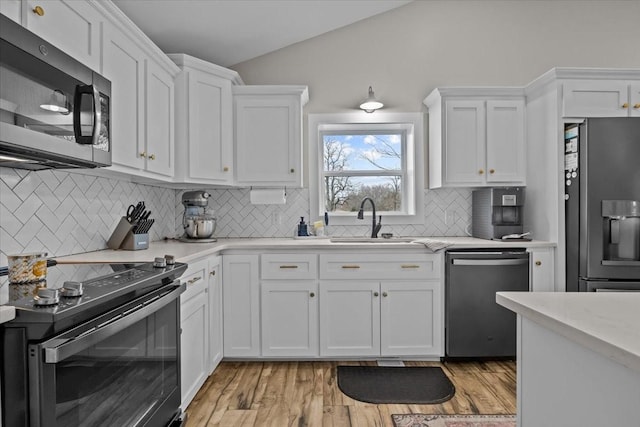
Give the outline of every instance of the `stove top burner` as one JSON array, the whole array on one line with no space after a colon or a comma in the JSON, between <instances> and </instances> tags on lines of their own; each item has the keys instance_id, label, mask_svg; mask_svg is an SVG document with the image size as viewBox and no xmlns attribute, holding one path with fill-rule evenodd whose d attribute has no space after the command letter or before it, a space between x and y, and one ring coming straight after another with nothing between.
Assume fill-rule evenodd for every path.
<instances>
[{"instance_id":1,"label":"stove top burner","mask_svg":"<svg viewBox=\"0 0 640 427\"><path fill-rule=\"evenodd\" d=\"M55 324L66 319L75 323L83 319L88 319L173 281L182 275L188 266L182 263L169 264L161 267L154 266L154 262L144 263L83 264L59 264L48 268L46 286L38 290L37 296L24 298L8 303L16 307L16 318L10 323L19 324L30 323Z\"/></svg>"}]
</instances>

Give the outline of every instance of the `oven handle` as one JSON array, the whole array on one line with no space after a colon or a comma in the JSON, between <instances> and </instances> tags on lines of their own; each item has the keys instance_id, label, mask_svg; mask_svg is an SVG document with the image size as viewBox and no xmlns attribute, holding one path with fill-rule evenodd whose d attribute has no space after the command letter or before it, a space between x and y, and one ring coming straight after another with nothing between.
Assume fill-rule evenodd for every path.
<instances>
[{"instance_id":1,"label":"oven handle","mask_svg":"<svg viewBox=\"0 0 640 427\"><path fill-rule=\"evenodd\" d=\"M480 266L496 266L517 265L528 264L529 260L525 258L519 259L454 259L452 263L455 265Z\"/></svg>"},{"instance_id":2,"label":"oven handle","mask_svg":"<svg viewBox=\"0 0 640 427\"><path fill-rule=\"evenodd\" d=\"M178 298L183 291L183 287L180 286L166 294L154 298L127 312L119 314L97 326L74 337L66 338L60 337L51 339L39 345L40 349L44 351L44 363L57 363L101 341L110 336L123 330L162 308Z\"/></svg>"}]
</instances>

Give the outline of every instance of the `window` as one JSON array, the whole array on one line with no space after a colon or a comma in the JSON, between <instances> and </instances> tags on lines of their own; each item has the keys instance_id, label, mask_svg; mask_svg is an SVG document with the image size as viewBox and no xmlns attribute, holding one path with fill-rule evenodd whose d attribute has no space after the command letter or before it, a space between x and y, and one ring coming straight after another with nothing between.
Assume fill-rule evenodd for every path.
<instances>
[{"instance_id":1,"label":"window","mask_svg":"<svg viewBox=\"0 0 640 427\"><path fill-rule=\"evenodd\" d=\"M310 195L312 216L316 214L321 218L325 211L330 213L334 224L351 224L364 197L370 197L375 201L377 213L384 216L387 223L406 224L421 223L423 178L422 161L416 162L417 158L422 158L422 118L421 114L381 114L376 111L376 117L357 115L348 114L336 115L309 114L310 144Z\"/></svg>"}]
</instances>

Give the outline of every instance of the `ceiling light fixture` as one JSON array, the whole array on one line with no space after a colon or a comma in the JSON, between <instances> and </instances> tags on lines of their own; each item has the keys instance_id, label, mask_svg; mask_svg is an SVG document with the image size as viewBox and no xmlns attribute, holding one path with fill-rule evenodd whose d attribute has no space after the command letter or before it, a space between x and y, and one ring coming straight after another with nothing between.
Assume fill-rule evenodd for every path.
<instances>
[{"instance_id":1,"label":"ceiling light fixture","mask_svg":"<svg viewBox=\"0 0 640 427\"><path fill-rule=\"evenodd\" d=\"M48 111L57 112L61 114L66 115L70 113L71 108L69 103L67 97L61 90L55 89L46 103L41 104L40 107L41 108Z\"/></svg>"},{"instance_id":2,"label":"ceiling light fixture","mask_svg":"<svg viewBox=\"0 0 640 427\"><path fill-rule=\"evenodd\" d=\"M370 85L368 91L368 96L364 102L360 104L360 109L361 109L368 113L372 113L376 110L381 108L385 105L383 103L376 99L373 90Z\"/></svg>"}]
</instances>

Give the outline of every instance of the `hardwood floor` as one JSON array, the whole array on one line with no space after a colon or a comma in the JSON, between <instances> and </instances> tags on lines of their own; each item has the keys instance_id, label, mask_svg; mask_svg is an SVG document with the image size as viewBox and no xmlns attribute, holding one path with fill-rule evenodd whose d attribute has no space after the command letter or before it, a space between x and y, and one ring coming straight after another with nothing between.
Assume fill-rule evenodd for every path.
<instances>
[{"instance_id":1,"label":"hardwood floor","mask_svg":"<svg viewBox=\"0 0 640 427\"><path fill-rule=\"evenodd\" d=\"M375 365L375 362L310 362L223 362L208 379L187 409L187 427L214 426L271 426L278 427L291 426L354 427L393 426L390 414L399 413L454 414L516 414L516 362L467 362L463 363L405 362L405 366L441 366L456 388L456 394L452 399L441 404L428 405L373 404L356 401L343 394L337 386L336 365Z\"/></svg>"}]
</instances>

